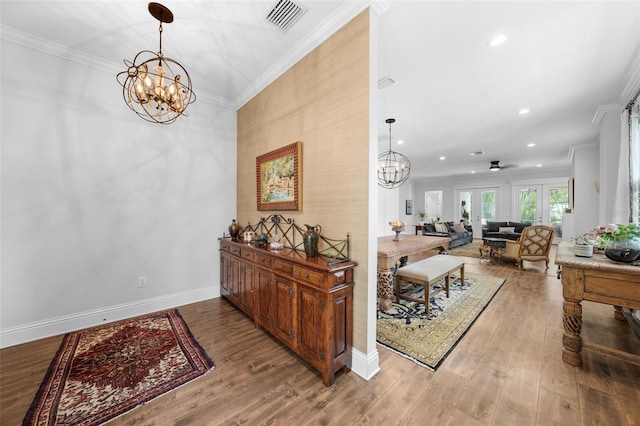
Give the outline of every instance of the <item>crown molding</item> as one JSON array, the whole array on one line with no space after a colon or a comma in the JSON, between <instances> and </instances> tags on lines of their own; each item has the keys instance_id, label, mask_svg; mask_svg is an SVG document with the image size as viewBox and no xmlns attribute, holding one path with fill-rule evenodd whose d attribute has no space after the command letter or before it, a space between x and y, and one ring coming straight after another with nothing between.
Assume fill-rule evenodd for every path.
<instances>
[{"instance_id":1,"label":"crown molding","mask_svg":"<svg viewBox=\"0 0 640 426\"><path fill-rule=\"evenodd\" d=\"M392 1L390 0L370 0L370 4L371 8L376 14L380 16L382 15L391 9L392 5Z\"/></svg>"},{"instance_id":2,"label":"crown molding","mask_svg":"<svg viewBox=\"0 0 640 426\"><path fill-rule=\"evenodd\" d=\"M630 68L626 82L619 99L619 103L612 103L598 106L591 122L599 126L601 121L607 113L616 111L621 112L626 105L627 105L637 97L640 92L640 48L638 53L635 57Z\"/></svg>"},{"instance_id":3,"label":"crown molding","mask_svg":"<svg viewBox=\"0 0 640 426\"><path fill-rule=\"evenodd\" d=\"M66 46L21 31L5 25L0 25L0 39L28 48L35 50L73 62L115 75L124 70L124 65ZM212 104L228 109L236 110L234 103L227 99L222 97L203 92L197 92L197 99Z\"/></svg>"},{"instance_id":4,"label":"crown molding","mask_svg":"<svg viewBox=\"0 0 640 426\"><path fill-rule=\"evenodd\" d=\"M617 103L609 103L611 104L599 105L597 108L592 119L592 123L599 125L601 121L607 113L617 111L619 112L622 111L622 106Z\"/></svg>"},{"instance_id":5,"label":"crown molding","mask_svg":"<svg viewBox=\"0 0 640 426\"><path fill-rule=\"evenodd\" d=\"M374 7L370 1L346 1L331 15L311 34L306 36L260 76L257 80L241 93L234 103L236 110L240 108L304 57L360 13L370 6L374 9L377 8L387 11L389 7L382 5L389 2L377 0Z\"/></svg>"},{"instance_id":6,"label":"crown molding","mask_svg":"<svg viewBox=\"0 0 640 426\"><path fill-rule=\"evenodd\" d=\"M599 144L595 142L588 142L590 143L585 143L576 145L572 145L569 147L568 156L569 159L573 159L574 156L576 151L578 150L592 148L596 148L600 145Z\"/></svg>"},{"instance_id":7,"label":"crown molding","mask_svg":"<svg viewBox=\"0 0 640 426\"><path fill-rule=\"evenodd\" d=\"M16 29L5 25L0 25L0 39L51 55L73 62L111 73L116 73L122 70L122 66L116 63L76 49L53 42Z\"/></svg>"},{"instance_id":8,"label":"crown molding","mask_svg":"<svg viewBox=\"0 0 640 426\"><path fill-rule=\"evenodd\" d=\"M639 52L632 63L630 70L629 76L623 90L620 98L622 105L627 105L637 97L639 93L640 89L640 52Z\"/></svg>"}]
</instances>

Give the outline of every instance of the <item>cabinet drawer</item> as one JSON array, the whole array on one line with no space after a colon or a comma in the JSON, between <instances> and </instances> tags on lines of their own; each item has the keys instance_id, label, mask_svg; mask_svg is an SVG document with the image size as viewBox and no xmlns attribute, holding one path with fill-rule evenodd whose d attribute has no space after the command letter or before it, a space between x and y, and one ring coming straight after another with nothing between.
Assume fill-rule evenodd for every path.
<instances>
[{"instance_id":1,"label":"cabinet drawer","mask_svg":"<svg viewBox=\"0 0 640 426\"><path fill-rule=\"evenodd\" d=\"M294 270L294 277L298 279L306 281L313 284L318 284L318 285L322 284L323 278L323 274L319 272L300 267L296 267Z\"/></svg>"},{"instance_id":2,"label":"cabinet drawer","mask_svg":"<svg viewBox=\"0 0 640 426\"><path fill-rule=\"evenodd\" d=\"M240 248L237 246L227 242L222 241L224 242L221 242L220 247L221 250L232 254L238 256L240 255Z\"/></svg>"},{"instance_id":3,"label":"cabinet drawer","mask_svg":"<svg viewBox=\"0 0 640 426\"><path fill-rule=\"evenodd\" d=\"M271 268L272 264L272 257L264 253L257 253L256 256L256 261L258 265L267 268Z\"/></svg>"},{"instance_id":4,"label":"cabinet drawer","mask_svg":"<svg viewBox=\"0 0 640 426\"><path fill-rule=\"evenodd\" d=\"M343 284L347 282L346 271L342 270L344 271L338 271L333 274L334 280L334 285Z\"/></svg>"},{"instance_id":5,"label":"cabinet drawer","mask_svg":"<svg viewBox=\"0 0 640 426\"><path fill-rule=\"evenodd\" d=\"M275 271L288 274L292 274L293 272L293 265L287 262L284 262L280 260L276 259L275 261L274 259L274 267Z\"/></svg>"},{"instance_id":6,"label":"cabinet drawer","mask_svg":"<svg viewBox=\"0 0 640 426\"><path fill-rule=\"evenodd\" d=\"M255 252L252 250L243 248L241 251L241 258L244 259L248 260L252 262L255 260Z\"/></svg>"}]
</instances>

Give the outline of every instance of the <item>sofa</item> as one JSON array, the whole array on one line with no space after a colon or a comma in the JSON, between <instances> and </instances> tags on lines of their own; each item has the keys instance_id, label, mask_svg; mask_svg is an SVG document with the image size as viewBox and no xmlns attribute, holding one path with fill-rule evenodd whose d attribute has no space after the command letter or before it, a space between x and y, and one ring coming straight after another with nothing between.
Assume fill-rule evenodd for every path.
<instances>
[{"instance_id":1,"label":"sofa","mask_svg":"<svg viewBox=\"0 0 640 426\"><path fill-rule=\"evenodd\" d=\"M528 222L513 222L509 221L501 222L494 222L488 221L482 230L482 234L483 238L498 238L512 240L517 240L519 239L524 228L533 225Z\"/></svg>"},{"instance_id":2,"label":"sofa","mask_svg":"<svg viewBox=\"0 0 640 426\"><path fill-rule=\"evenodd\" d=\"M448 237L452 239L448 248L453 248L472 242L473 238L473 234L471 226L464 226L462 222L454 224L454 222L445 222L436 224L431 223L423 225L422 235L429 236L433 236Z\"/></svg>"}]
</instances>

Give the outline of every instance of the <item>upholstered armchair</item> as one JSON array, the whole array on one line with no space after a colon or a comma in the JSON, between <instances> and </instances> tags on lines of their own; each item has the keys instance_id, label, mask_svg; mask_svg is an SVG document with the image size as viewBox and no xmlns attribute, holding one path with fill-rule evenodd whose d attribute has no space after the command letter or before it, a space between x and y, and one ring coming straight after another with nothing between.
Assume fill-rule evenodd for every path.
<instances>
[{"instance_id":1,"label":"upholstered armchair","mask_svg":"<svg viewBox=\"0 0 640 426\"><path fill-rule=\"evenodd\" d=\"M544 259L547 270L549 265L549 254L553 241L555 229L551 227L543 225L535 225L524 228L520 237L517 241L506 241L505 253L501 257L508 259L513 259L517 261L519 270L521 268L523 260L532 261L540 261Z\"/></svg>"}]
</instances>

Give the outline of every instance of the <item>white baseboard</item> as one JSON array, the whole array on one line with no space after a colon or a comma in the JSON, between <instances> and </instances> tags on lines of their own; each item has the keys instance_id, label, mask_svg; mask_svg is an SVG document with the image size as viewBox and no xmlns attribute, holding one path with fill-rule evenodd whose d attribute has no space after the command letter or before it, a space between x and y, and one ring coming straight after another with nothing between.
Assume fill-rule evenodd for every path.
<instances>
[{"instance_id":1,"label":"white baseboard","mask_svg":"<svg viewBox=\"0 0 640 426\"><path fill-rule=\"evenodd\" d=\"M380 370L379 365L379 355L377 349L368 354L363 353L353 348L352 348L351 371L353 372L367 381L374 377Z\"/></svg>"},{"instance_id":2,"label":"white baseboard","mask_svg":"<svg viewBox=\"0 0 640 426\"><path fill-rule=\"evenodd\" d=\"M8 347L97 325L120 320L161 310L172 308L213 298L220 297L219 288L210 287L193 291L169 295L93 310L12 327L0 330L0 348Z\"/></svg>"}]
</instances>

